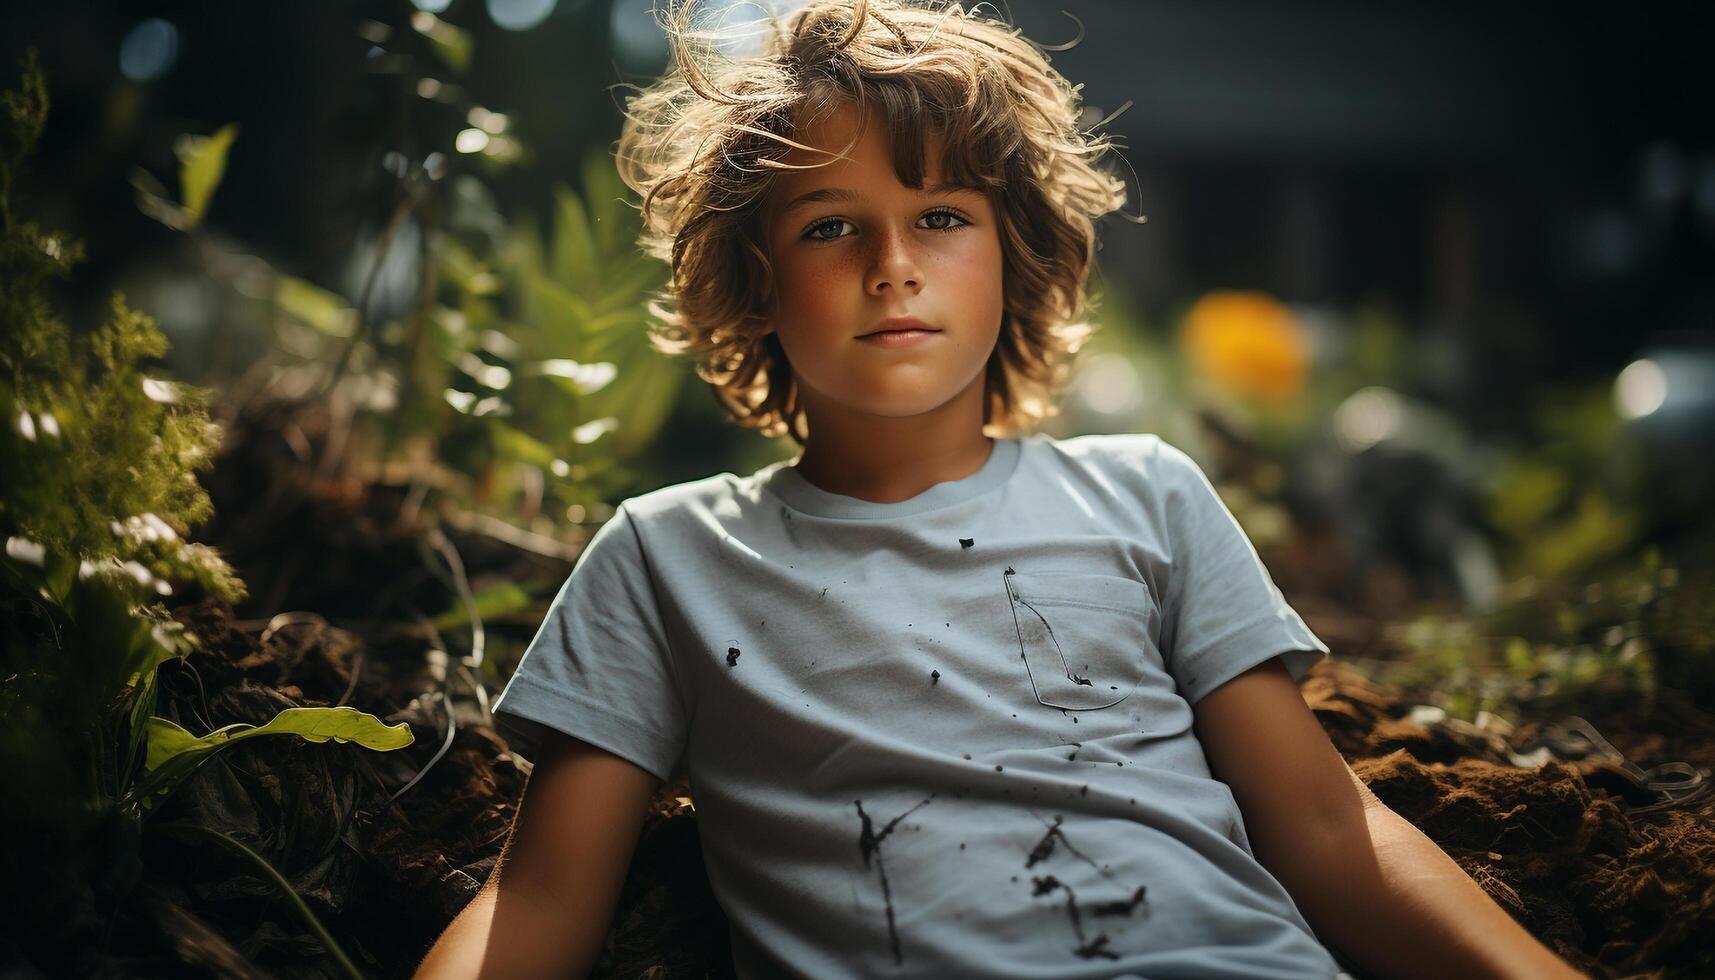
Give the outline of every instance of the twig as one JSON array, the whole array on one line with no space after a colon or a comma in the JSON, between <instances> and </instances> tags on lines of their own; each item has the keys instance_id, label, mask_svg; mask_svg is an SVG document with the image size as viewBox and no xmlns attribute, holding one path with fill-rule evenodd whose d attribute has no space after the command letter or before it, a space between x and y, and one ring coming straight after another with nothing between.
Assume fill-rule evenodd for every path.
<instances>
[{"instance_id":1,"label":"twig","mask_svg":"<svg viewBox=\"0 0 1715 980\"><path fill-rule=\"evenodd\" d=\"M144 830L181 834L189 833L211 837L245 856L264 873L265 877L287 898L322 944L325 951L333 957L347 976L363 980L363 976L286 878L262 856L232 836L215 829L187 822L149 824Z\"/></svg>"},{"instance_id":2,"label":"twig","mask_svg":"<svg viewBox=\"0 0 1715 980\"><path fill-rule=\"evenodd\" d=\"M440 760L451 749L457 729L457 725L450 697L444 688L436 692L447 716L447 731L443 743L432 758L418 772L413 778L389 796L389 802L393 802L416 785Z\"/></svg>"}]
</instances>

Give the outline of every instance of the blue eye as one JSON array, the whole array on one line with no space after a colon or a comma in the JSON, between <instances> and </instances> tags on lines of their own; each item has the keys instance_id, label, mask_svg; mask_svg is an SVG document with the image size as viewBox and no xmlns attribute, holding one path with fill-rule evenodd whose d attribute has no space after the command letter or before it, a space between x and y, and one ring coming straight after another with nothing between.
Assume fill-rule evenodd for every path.
<instances>
[{"instance_id":1,"label":"blue eye","mask_svg":"<svg viewBox=\"0 0 1715 980\"><path fill-rule=\"evenodd\" d=\"M927 219L944 217L956 220L960 224L955 224L937 227L932 227L928 230L941 231L950 231L971 223L958 213L950 210L942 209L928 213L923 217Z\"/></svg>"},{"instance_id":2,"label":"blue eye","mask_svg":"<svg viewBox=\"0 0 1715 980\"><path fill-rule=\"evenodd\" d=\"M844 219L830 218L818 222L808 228L805 237L817 241L831 241L840 236L826 237L816 234L820 230L832 226L837 227L848 223Z\"/></svg>"},{"instance_id":3,"label":"blue eye","mask_svg":"<svg viewBox=\"0 0 1715 980\"><path fill-rule=\"evenodd\" d=\"M939 209L926 213L921 220L952 219L948 223L928 225L925 230L940 232L950 232L970 224L970 221L958 212L948 209ZM846 236L837 234L824 234L831 227L837 231L840 226L850 224L845 218L828 218L817 222L808 227L803 236L807 240L823 242L830 242Z\"/></svg>"}]
</instances>

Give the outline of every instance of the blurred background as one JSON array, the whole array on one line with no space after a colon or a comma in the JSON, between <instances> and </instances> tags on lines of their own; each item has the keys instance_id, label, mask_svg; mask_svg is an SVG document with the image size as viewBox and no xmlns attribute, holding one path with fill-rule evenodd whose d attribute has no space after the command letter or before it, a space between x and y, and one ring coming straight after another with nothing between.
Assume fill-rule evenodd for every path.
<instances>
[{"instance_id":1,"label":"blurred background","mask_svg":"<svg viewBox=\"0 0 1715 980\"><path fill-rule=\"evenodd\" d=\"M72 976L104 972L91 949L147 948L162 929L219 963L223 947L185 909L246 940L230 962L297 963L338 948L307 908L255 925L275 886L159 844L138 850L136 828L245 837L285 869L363 964L410 965L491 869L527 766L492 734L489 708L587 539L625 497L724 471L745 474L797 451L728 422L690 366L649 349L645 303L666 272L635 249L636 211L609 158L627 92L665 70L667 52L648 0L449 0L246 3L60 1L0 5L0 63L10 137L0 145L0 452L1 620L0 751L20 853L0 852L0 874L57 883L11 942ZM1116 135L1126 214L1104 218L1091 291L1096 326L1049 433L1156 432L1204 466L1290 602L1343 663L1395 686L1386 713L1436 730L1421 760L1476 750L1502 766L1543 765L1547 748L1507 742L1515 726L1576 710L1639 759L1715 760L1715 129L1704 39L1683 5L1020 0L980 10L1012 20L1083 90L1086 123ZM216 777L188 780L233 722L288 732L286 708L362 707L342 731L358 744L247 750ZM1331 735L1360 715L1380 726L1342 752L1386 754L1401 744L1372 699L1316 708ZM754 48L754 18L794 2L714 3L706 10L734 54ZM1704 956L1691 929L1679 947L1637 939L1636 971ZM1616 921L1682 923L1675 913L1621 914L1591 898L1578 912L1597 939ZM171 875L144 878L153 910L120 916L142 856ZM1665 791L1632 766L1612 785L1646 803ZM664 789L664 815L692 808L684 785Z\"/></svg>"},{"instance_id":2,"label":"blurred background","mask_svg":"<svg viewBox=\"0 0 1715 980\"><path fill-rule=\"evenodd\" d=\"M996 9L1052 54L1120 144L1131 218L1105 218L1092 295L1098 328L1051 433L1156 431L1202 460L1260 548L1310 547L1340 569L1330 580L1306 553L1275 569L1282 582L1396 612L1426 600L1477 611L1501 603L1508 582L1579 573L1706 530L1715 488L1715 125L1690 30L1648 7L1503 8L1474 4L1019 2ZM10 67L37 48L54 104L37 156L17 186L33 218L83 241L87 257L63 288L72 323L99 321L116 290L167 334L170 376L220 393L229 426L245 406L284 398L301 410L279 438L320 477L433 487L472 514L548 538L574 538L624 496L725 470L744 473L795 451L726 422L689 367L646 350L643 301L663 272L635 252L633 214L608 158L627 89L665 70L666 48L647 0L419 0L387 3L214 4L189 2L12 4L0 16L0 55ZM707 5L733 53L755 48L747 23L794 0Z\"/></svg>"}]
</instances>

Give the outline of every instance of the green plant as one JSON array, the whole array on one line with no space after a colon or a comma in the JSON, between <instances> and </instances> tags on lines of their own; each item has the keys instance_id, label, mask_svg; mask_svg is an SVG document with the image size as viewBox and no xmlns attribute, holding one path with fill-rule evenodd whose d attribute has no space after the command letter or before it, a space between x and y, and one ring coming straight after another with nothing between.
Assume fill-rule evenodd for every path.
<instances>
[{"instance_id":1,"label":"green plant","mask_svg":"<svg viewBox=\"0 0 1715 980\"><path fill-rule=\"evenodd\" d=\"M1537 400L1533 422L1538 435L1530 445L1511 452L1487 485L1489 521L1499 533L1509 572L1515 576L1555 577L1582 574L1610 563L1636 544L1647 529L1647 515L1641 511L1635 484L1638 471L1606 384L1546 389Z\"/></svg>"},{"instance_id":2,"label":"green plant","mask_svg":"<svg viewBox=\"0 0 1715 980\"><path fill-rule=\"evenodd\" d=\"M7 832L0 871L35 895L10 925L34 953L52 958L70 973L87 973L72 956L106 931L142 874L140 839L148 819L173 790L224 747L251 736L290 733L314 741L338 739L385 751L411 744L410 730L346 708L291 708L263 726L233 725L199 737L156 715L158 667L195 649L198 640L167 614L161 599L188 585L232 602L244 596L243 584L216 552L185 537L212 509L195 473L208 465L219 435L205 412L205 393L149 374L144 364L166 351L165 339L154 323L115 296L109 320L87 333L76 333L56 315L48 298L51 282L66 277L83 252L79 244L16 219L12 184L43 129L49 106L46 83L31 53L19 89L0 94L9 125L0 159L0 325L0 467L7 475L0 493L0 608L5 611L0 659L0 810ZM205 165L185 181L188 209L199 213L220 178ZM349 973L356 971L311 916L311 924ZM242 843L202 827L236 849Z\"/></svg>"},{"instance_id":3,"label":"green plant","mask_svg":"<svg viewBox=\"0 0 1715 980\"><path fill-rule=\"evenodd\" d=\"M1663 690L1677 691L1695 703L1715 695L1715 604L1708 599L1707 583L1683 580L1680 568L1665 563L1658 548L1650 547L1635 564L1626 565L1582 586L1522 580L1499 607L1477 618L1427 614L1392 627L1392 640L1404 656L1385 672L1387 679L1469 721L1479 712L1547 714L1569 711L1635 710L1647 716Z\"/></svg>"},{"instance_id":4,"label":"green plant","mask_svg":"<svg viewBox=\"0 0 1715 980\"><path fill-rule=\"evenodd\" d=\"M433 440L437 460L452 472L471 475L471 502L486 510L530 518L555 506L591 513L628 479L621 461L641 451L660 430L676 396L683 373L647 346L645 299L664 281L665 268L633 248L637 222L609 160L596 154L584 165L584 194L558 189L551 233L546 239L525 225L494 234L504 223L473 176L456 181L451 193L460 200L446 228L432 236L437 302L427 317L426 352L399 348L384 360L416 366L415 388L439 396L399 410L417 413L395 437Z\"/></svg>"},{"instance_id":5,"label":"green plant","mask_svg":"<svg viewBox=\"0 0 1715 980\"><path fill-rule=\"evenodd\" d=\"M171 202L161 182L143 173L135 179L142 211L190 235L211 274L225 276L237 293L262 301L256 329L268 332L269 359L256 372L264 396L298 401L310 417L302 427L323 437L313 476L416 484L439 504L561 537L566 524L597 524L607 515L607 501L634 488L635 474L623 463L651 446L673 407L689 370L649 348L647 298L665 282L666 268L635 248L639 217L606 152L591 153L580 170L580 188L558 187L547 232L502 215L484 179L529 156L512 119L475 102L466 86L436 76L464 74L471 60L471 36L431 13L416 10L403 25L365 24L365 35L375 46L368 70L403 93L399 120L387 130L402 148L377 147L392 178L389 216L362 248L351 291L328 287L231 252L199 226L202 205L210 199L234 131L179 140L181 203Z\"/></svg>"}]
</instances>

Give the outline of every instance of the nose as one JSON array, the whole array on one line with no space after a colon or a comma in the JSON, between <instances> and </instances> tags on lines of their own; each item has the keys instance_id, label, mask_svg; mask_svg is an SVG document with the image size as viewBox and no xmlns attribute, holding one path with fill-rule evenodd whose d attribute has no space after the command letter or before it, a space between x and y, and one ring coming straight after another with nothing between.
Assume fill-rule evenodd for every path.
<instances>
[{"instance_id":1,"label":"nose","mask_svg":"<svg viewBox=\"0 0 1715 980\"><path fill-rule=\"evenodd\" d=\"M873 295L882 295L885 290L891 289L918 293L922 286L922 274L910 235L891 230L878 234L869 272L866 276L866 291Z\"/></svg>"}]
</instances>

